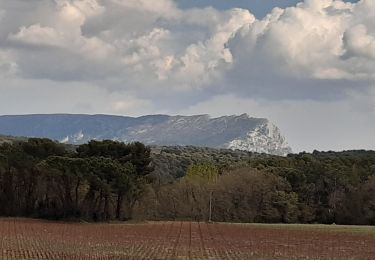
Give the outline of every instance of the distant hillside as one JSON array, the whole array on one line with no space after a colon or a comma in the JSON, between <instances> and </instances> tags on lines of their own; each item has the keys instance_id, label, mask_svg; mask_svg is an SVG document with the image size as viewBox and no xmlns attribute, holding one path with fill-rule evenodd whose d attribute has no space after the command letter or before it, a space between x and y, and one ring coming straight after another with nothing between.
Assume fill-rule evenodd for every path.
<instances>
[{"instance_id":1,"label":"distant hillside","mask_svg":"<svg viewBox=\"0 0 375 260\"><path fill-rule=\"evenodd\" d=\"M183 116L151 115L134 118L130 117L103 115L81 115L59 114L50 114L48 115L26 115L0 116L0 134L17 136L38 137L47 137L64 143L81 144L91 140L101 140L108 139L126 142L139 141L149 145L164 145L168 146L179 145L184 146L188 145L202 147L238 149L240 150L278 155L284 155L291 153L291 149L277 127L264 118L253 118L245 114L238 116L225 116L217 118L212 118L207 115Z\"/></svg>"},{"instance_id":2,"label":"distant hillside","mask_svg":"<svg viewBox=\"0 0 375 260\"><path fill-rule=\"evenodd\" d=\"M28 139L24 137L18 137L10 136L0 135L0 144L6 143L7 141L7 143L17 141L24 141Z\"/></svg>"}]
</instances>

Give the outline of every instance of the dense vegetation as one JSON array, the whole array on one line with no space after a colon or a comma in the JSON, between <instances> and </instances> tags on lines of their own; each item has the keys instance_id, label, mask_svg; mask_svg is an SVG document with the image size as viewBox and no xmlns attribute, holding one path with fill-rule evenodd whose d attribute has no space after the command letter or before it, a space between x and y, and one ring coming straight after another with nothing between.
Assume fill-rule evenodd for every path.
<instances>
[{"instance_id":1,"label":"dense vegetation","mask_svg":"<svg viewBox=\"0 0 375 260\"><path fill-rule=\"evenodd\" d=\"M126 144L110 141L97 142L92 141L75 149L51 141L47 139L30 139L26 141L4 142L0 147L0 215L7 216L25 216L60 219L78 218L90 220L103 220L131 218L132 209L135 202L142 193L145 180L144 176L150 172L150 149L139 143Z\"/></svg>"},{"instance_id":2,"label":"dense vegetation","mask_svg":"<svg viewBox=\"0 0 375 260\"><path fill-rule=\"evenodd\" d=\"M47 139L7 140L0 143L0 216L23 216L64 219L74 218L98 221L118 219L138 219L171 220L177 219L208 220L211 206L213 221L248 222L367 224L375 225L375 151L320 152L293 154L283 157L237 151L190 147L146 147L140 143L127 144L111 141L94 141L77 147L60 145Z\"/></svg>"},{"instance_id":3,"label":"dense vegetation","mask_svg":"<svg viewBox=\"0 0 375 260\"><path fill-rule=\"evenodd\" d=\"M320 152L294 154L284 157L255 154L245 152L188 147L164 147L153 156L158 174L154 177L157 181L150 185L148 195L143 198L140 208L140 215L155 219L208 219L209 209L209 197L212 196L212 217L214 221L302 223L375 224L375 151ZM169 179L177 171L188 175L168 184L159 180L165 176ZM211 176L217 173L217 178L213 181ZM161 168L164 175L159 174Z\"/></svg>"}]
</instances>

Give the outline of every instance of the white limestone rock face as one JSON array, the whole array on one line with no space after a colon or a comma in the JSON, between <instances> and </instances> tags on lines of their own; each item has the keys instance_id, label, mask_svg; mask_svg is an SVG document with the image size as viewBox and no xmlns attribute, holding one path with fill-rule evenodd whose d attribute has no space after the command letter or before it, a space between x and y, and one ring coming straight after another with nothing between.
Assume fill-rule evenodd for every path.
<instances>
[{"instance_id":1,"label":"white limestone rock face","mask_svg":"<svg viewBox=\"0 0 375 260\"><path fill-rule=\"evenodd\" d=\"M284 137L280 132L279 128L273 124L269 122L262 124L258 126L253 130L248 132L244 138L235 139L228 144L227 148L234 150L242 150L254 152L259 153L264 153L285 156L292 152L292 150Z\"/></svg>"},{"instance_id":2,"label":"white limestone rock face","mask_svg":"<svg viewBox=\"0 0 375 260\"><path fill-rule=\"evenodd\" d=\"M61 140L59 141L62 143L78 143L83 140L84 140L85 136L82 131L81 129L80 131L72 135L68 136L67 136Z\"/></svg>"}]
</instances>

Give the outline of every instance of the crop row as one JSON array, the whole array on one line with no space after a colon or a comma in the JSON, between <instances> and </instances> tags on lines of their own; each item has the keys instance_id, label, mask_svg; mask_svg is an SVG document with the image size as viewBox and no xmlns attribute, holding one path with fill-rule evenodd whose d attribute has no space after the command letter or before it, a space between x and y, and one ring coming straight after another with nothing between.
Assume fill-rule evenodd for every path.
<instances>
[{"instance_id":1,"label":"crop row","mask_svg":"<svg viewBox=\"0 0 375 260\"><path fill-rule=\"evenodd\" d=\"M199 222L156 222L136 224L71 224L19 219L0 219L0 259L7 259L169 259L311 259L371 259L375 254L375 237L373 232L363 233L346 231L342 232L329 227L316 229L306 228L294 228L279 226L244 225L238 224L210 224Z\"/></svg>"}]
</instances>

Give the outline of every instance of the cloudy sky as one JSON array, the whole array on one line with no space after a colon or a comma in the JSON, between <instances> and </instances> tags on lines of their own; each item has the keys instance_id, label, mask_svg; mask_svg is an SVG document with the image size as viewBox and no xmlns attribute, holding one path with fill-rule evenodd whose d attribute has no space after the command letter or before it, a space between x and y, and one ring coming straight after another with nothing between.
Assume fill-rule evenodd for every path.
<instances>
[{"instance_id":1,"label":"cloudy sky","mask_svg":"<svg viewBox=\"0 0 375 260\"><path fill-rule=\"evenodd\" d=\"M214 116L246 113L255 117L266 117L278 125L295 151L359 149L375 149L375 1L307 0L300 2L292 0L45 0L0 0L0 114L59 113L102 113L134 116L159 113L176 114L210 114Z\"/></svg>"}]
</instances>

